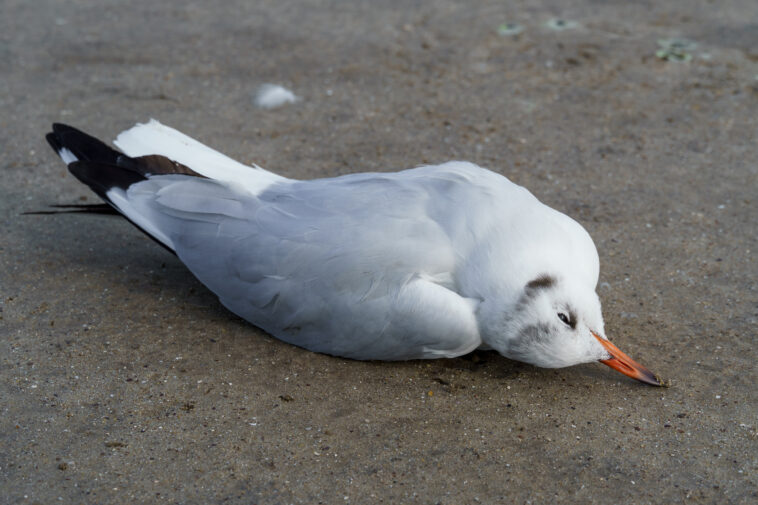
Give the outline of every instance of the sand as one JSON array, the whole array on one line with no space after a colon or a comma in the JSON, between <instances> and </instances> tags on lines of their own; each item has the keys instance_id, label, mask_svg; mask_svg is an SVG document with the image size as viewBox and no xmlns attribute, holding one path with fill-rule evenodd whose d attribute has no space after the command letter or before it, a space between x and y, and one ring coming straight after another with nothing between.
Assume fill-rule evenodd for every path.
<instances>
[{"instance_id":1,"label":"sand","mask_svg":"<svg viewBox=\"0 0 758 505\"><path fill-rule=\"evenodd\" d=\"M753 0L726 2L449 2L252 2L75 2L6 0L0 7L0 491L1 503L463 504L468 503L755 503L758 499L758 431L756 354L758 219L758 28ZM502 173L581 222L597 242L601 260L600 292L609 337L630 356L672 382L668 389L643 386L597 363L557 370L537 369L486 351L452 360L395 363L359 362L317 355L280 342L229 313L176 259L120 219L77 215L27 216L20 213L62 203L96 203L96 197L71 177L43 140L51 122L66 122L106 139L152 116L242 161L253 162L289 177L314 178L363 171L385 171L456 159L469 160ZM265 83L282 85L301 99L266 111L255 106L256 91Z\"/></svg>"}]
</instances>

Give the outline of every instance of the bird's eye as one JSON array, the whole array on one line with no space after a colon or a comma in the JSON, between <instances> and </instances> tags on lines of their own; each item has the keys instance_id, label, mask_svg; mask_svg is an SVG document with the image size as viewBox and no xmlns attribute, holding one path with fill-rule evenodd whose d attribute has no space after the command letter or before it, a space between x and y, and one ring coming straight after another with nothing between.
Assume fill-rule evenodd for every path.
<instances>
[{"instance_id":1,"label":"bird's eye","mask_svg":"<svg viewBox=\"0 0 758 505\"><path fill-rule=\"evenodd\" d=\"M569 326L571 326L569 318L565 313L559 312L558 314L558 318L565 324Z\"/></svg>"}]
</instances>

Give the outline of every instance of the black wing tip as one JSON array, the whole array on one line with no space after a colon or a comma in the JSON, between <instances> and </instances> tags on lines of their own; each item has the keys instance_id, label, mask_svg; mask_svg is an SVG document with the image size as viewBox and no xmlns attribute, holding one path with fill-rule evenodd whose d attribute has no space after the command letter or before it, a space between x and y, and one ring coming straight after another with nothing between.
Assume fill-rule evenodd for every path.
<instances>
[{"instance_id":1,"label":"black wing tip","mask_svg":"<svg viewBox=\"0 0 758 505\"><path fill-rule=\"evenodd\" d=\"M79 160L68 164L69 170L75 177L88 186L100 196L108 202L111 200L107 197L107 192L116 187L125 190L135 183L146 180L145 176L137 172L129 170L114 164L95 162L84 160Z\"/></svg>"},{"instance_id":2,"label":"black wing tip","mask_svg":"<svg viewBox=\"0 0 758 505\"><path fill-rule=\"evenodd\" d=\"M86 137L91 137L80 130L63 123L52 123L52 131L47 134L46 138L53 148L57 151L64 147L63 136L67 134L82 135Z\"/></svg>"},{"instance_id":3,"label":"black wing tip","mask_svg":"<svg viewBox=\"0 0 758 505\"><path fill-rule=\"evenodd\" d=\"M111 148L98 139L68 125L61 123L52 123L52 132L47 133L45 137L49 144L59 157L70 161L67 165L70 172L79 180L87 185L105 201L110 202L107 192L114 187L125 189L134 183L144 180L144 176L119 166L119 159L124 157L123 154ZM68 151L74 160L62 155L63 151Z\"/></svg>"},{"instance_id":4,"label":"black wing tip","mask_svg":"<svg viewBox=\"0 0 758 505\"><path fill-rule=\"evenodd\" d=\"M45 137L48 143L55 152L59 154L62 151L63 147L56 133L54 132L49 132Z\"/></svg>"},{"instance_id":5,"label":"black wing tip","mask_svg":"<svg viewBox=\"0 0 758 505\"><path fill-rule=\"evenodd\" d=\"M46 135L46 139L53 149L59 154L64 149L69 150L78 160L82 160L114 164L117 163L119 156L123 156L123 154L110 147L100 140L71 126L61 123L52 123L52 131Z\"/></svg>"},{"instance_id":6,"label":"black wing tip","mask_svg":"<svg viewBox=\"0 0 758 505\"><path fill-rule=\"evenodd\" d=\"M52 125L52 129L54 133L59 134L71 131L84 134L84 132L67 124L54 122Z\"/></svg>"}]
</instances>

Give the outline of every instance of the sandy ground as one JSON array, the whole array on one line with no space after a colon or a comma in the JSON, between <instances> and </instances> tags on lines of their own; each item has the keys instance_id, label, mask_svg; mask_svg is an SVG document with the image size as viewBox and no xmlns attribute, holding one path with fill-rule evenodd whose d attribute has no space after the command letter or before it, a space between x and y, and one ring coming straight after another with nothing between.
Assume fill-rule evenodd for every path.
<instances>
[{"instance_id":1,"label":"sandy ground","mask_svg":"<svg viewBox=\"0 0 758 505\"><path fill-rule=\"evenodd\" d=\"M403 2L225 2L223 9L206 2L78 2L4 0L0 13L0 503L393 503L755 503L758 499L758 403L756 366L758 185L758 27L754 0L641 2L438 2L410 7ZM463 158L501 172L584 224L596 241L602 262L599 288L608 333L622 349L674 383L670 389L645 387L597 363L560 370L537 369L484 352L452 360L396 363L356 362L311 353L277 341L229 313L171 256L121 220L86 216L21 216L52 203L96 202L87 189L70 177L42 139L52 121L67 122L105 138L153 116L245 162L255 162L289 177L311 178L369 170L380 171ZM269 82L285 85L303 99L294 105L263 111L252 104L257 86ZM678 46L656 57L660 39L684 38L697 44Z\"/></svg>"}]
</instances>

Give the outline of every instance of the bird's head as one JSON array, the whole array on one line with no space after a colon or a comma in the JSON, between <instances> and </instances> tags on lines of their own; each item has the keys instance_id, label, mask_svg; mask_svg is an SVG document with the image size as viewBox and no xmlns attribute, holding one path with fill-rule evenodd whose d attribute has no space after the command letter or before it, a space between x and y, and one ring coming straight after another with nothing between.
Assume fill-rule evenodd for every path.
<instances>
[{"instance_id":1,"label":"bird's head","mask_svg":"<svg viewBox=\"0 0 758 505\"><path fill-rule=\"evenodd\" d=\"M646 368L634 361L606 339L600 303L595 291L558 276L543 274L527 282L515 306L504 314L500 311L498 334L488 343L506 357L546 368L556 368L597 361L601 362L633 378L652 385L661 385L659 379Z\"/></svg>"}]
</instances>

